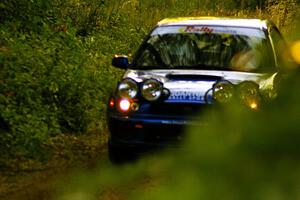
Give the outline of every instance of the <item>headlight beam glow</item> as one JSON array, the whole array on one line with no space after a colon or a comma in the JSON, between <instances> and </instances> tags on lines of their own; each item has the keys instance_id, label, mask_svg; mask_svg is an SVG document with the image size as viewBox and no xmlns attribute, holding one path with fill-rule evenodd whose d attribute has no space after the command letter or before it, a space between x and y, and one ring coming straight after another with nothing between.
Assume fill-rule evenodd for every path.
<instances>
[{"instance_id":1,"label":"headlight beam glow","mask_svg":"<svg viewBox=\"0 0 300 200\"><path fill-rule=\"evenodd\" d=\"M119 106L120 110L125 112L129 111L129 110L131 106L131 104L129 100L127 99L121 99L119 103Z\"/></svg>"}]
</instances>

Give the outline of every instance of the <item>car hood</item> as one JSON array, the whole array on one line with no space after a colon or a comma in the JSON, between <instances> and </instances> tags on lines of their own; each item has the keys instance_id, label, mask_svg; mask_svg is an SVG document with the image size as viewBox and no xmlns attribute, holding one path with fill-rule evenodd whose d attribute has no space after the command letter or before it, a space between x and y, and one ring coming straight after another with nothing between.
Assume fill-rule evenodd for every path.
<instances>
[{"instance_id":1,"label":"car hood","mask_svg":"<svg viewBox=\"0 0 300 200\"><path fill-rule=\"evenodd\" d=\"M157 80L163 83L164 87L170 91L170 95L166 101L174 103L178 102L193 103L212 103L212 89L214 84L218 81L223 80L227 80L234 84L237 84L243 81L253 81L257 83L262 87L266 87L266 82L269 84L273 84L273 81L267 81L272 75L268 74L255 73L232 71L206 70L130 70L132 69L126 71L123 78L130 78L134 79L137 83L143 82L143 80L152 78Z\"/></svg>"}]
</instances>

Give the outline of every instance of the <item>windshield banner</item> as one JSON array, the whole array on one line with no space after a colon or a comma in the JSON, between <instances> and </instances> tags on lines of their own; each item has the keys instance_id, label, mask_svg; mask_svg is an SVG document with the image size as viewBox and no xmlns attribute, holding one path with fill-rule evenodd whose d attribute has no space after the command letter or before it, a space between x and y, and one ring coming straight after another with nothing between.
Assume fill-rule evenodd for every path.
<instances>
[{"instance_id":1,"label":"windshield banner","mask_svg":"<svg viewBox=\"0 0 300 200\"><path fill-rule=\"evenodd\" d=\"M215 26L202 26L196 25L198 26L191 25L187 25L189 26L162 26L155 29L151 34L152 36L157 35L172 34L181 33L197 33L202 34L206 33L211 34L221 34L240 35L250 36L254 37L265 38L265 35L263 31L259 29L254 28L240 27L235 27Z\"/></svg>"}]
</instances>

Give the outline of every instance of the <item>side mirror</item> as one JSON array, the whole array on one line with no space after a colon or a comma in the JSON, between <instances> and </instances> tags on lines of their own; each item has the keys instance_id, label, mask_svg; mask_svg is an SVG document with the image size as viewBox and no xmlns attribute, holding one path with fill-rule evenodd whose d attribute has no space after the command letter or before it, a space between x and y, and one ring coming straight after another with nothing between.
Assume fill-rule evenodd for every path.
<instances>
[{"instance_id":1,"label":"side mirror","mask_svg":"<svg viewBox=\"0 0 300 200\"><path fill-rule=\"evenodd\" d=\"M125 55L115 55L112 60L112 65L118 68L125 69L127 69L129 65L129 61L127 56Z\"/></svg>"}]
</instances>

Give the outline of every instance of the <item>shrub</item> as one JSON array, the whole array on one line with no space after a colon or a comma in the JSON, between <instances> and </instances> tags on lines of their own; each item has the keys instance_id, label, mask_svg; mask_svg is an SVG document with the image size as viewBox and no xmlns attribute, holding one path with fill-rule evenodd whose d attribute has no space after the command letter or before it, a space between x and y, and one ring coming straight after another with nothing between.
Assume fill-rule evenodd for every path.
<instances>
[{"instance_id":1,"label":"shrub","mask_svg":"<svg viewBox=\"0 0 300 200\"><path fill-rule=\"evenodd\" d=\"M84 45L70 33L46 31L41 35L30 34L20 35L7 34L2 31L0 36L7 45L4 52L1 52L1 66L0 79L2 80L1 87L1 104L0 109L2 121L8 126L9 132L1 136L7 138L11 138L9 143L5 142L4 150L8 150L7 145L12 145L12 149L18 150L18 146L23 148L21 152L35 152L35 141L41 142L51 136L63 132L77 133L86 131L90 120L88 112L98 104L100 109L103 103L99 97L103 95L100 86L105 83L100 79L103 77L92 77L95 72L90 70L90 65L89 57L84 49Z\"/></svg>"}]
</instances>

